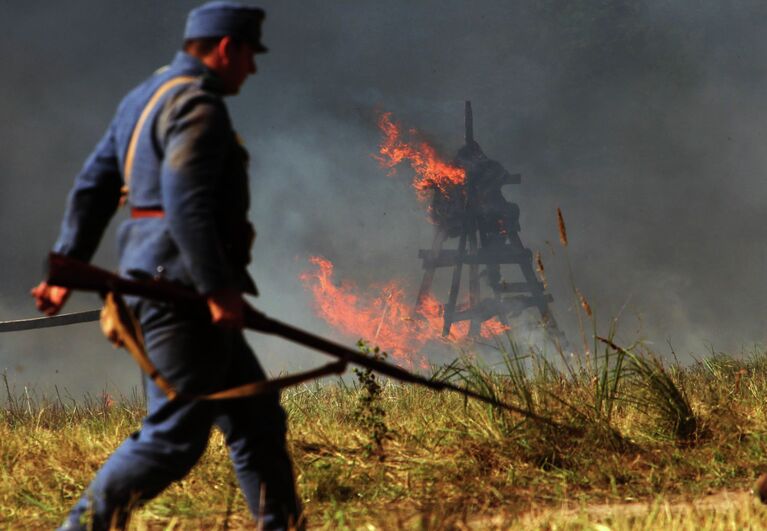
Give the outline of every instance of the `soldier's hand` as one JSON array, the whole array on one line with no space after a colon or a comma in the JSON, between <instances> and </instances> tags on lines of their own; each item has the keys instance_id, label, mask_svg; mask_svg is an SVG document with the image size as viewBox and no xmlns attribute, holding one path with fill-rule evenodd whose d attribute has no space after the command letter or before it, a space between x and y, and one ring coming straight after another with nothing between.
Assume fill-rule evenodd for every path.
<instances>
[{"instance_id":1,"label":"soldier's hand","mask_svg":"<svg viewBox=\"0 0 767 531\"><path fill-rule=\"evenodd\" d=\"M223 327L228 328L242 329L244 325L244 307L245 303L240 292L236 290L221 290L212 293L207 296L207 302L213 324Z\"/></svg>"},{"instance_id":2,"label":"soldier's hand","mask_svg":"<svg viewBox=\"0 0 767 531\"><path fill-rule=\"evenodd\" d=\"M65 287L48 285L46 281L41 281L36 287L32 288L30 292L31 296L35 298L35 302L37 309L49 316L54 315L60 311L71 293L70 289Z\"/></svg>"}]
</instances>

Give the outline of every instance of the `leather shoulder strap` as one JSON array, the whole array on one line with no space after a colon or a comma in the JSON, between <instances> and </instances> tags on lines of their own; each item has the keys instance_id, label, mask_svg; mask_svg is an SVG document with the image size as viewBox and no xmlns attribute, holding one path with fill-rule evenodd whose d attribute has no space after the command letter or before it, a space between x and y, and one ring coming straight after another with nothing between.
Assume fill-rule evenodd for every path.
<instances>
[{"instance_id":1,"label":"leather shoulder strap","mask_svg":"<svg viewBox=\"0 0 767 531\"><path fill-rule=\"evenodd\" d=\"M161 98L170 90L180 85L190 83L199 79L194 76L177 76L166 81L155 91L144 108L132 132L125 158L123 172L122 203L124 203L127 199L133 169L133 165L139 136L149 116Z\"/></svg>"}]
</instances>

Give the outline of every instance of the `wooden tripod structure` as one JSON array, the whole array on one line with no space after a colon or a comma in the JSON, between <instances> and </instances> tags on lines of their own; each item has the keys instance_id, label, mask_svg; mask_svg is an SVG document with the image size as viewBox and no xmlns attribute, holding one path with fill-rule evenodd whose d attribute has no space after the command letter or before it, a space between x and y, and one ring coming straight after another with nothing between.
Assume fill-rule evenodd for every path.
<instances>
[{"instance_id":1,"label":"wooden tripod structure","mask_svg":"<svg viewBox=\"0 0 767 531\"><path fill-rule=\"evenodd\" d=\"M518 316L528 308L536 308L540 314L542 323L552 340L563 347L567 342L548 306L553 299L534 272L532 252L523 245L519 235L519 206L505 200L500 191L503 185L521 183L521 175L508 173L500 164L487 158L474 139L471 103L467 101L465 107L465 145L457 154L455 163L466 171L466 184L453 196L452 218L435 219L435 235L431 249L420 249L419 254L424 272L415 308L420 309L430 293L436 271L440 268L452 268L452 278L448 299L444 306L443 336L448 336L454 322L470 321L469 336L478 336L483 322L495 317L503 324L508 326L509 320ZM503 265L517 266L524 280L516 282L506 282L501 279L500 270ZM468 303L458 306L458 300L464 265L469 269ZM481 277L485 277L493 295L482 300ZM458 248L448 250L443 247L447 239L458 237ZM432 203L432 212L438 211ZM439 193L435 190L435 201Z\"/></svg>"}]
</instances>

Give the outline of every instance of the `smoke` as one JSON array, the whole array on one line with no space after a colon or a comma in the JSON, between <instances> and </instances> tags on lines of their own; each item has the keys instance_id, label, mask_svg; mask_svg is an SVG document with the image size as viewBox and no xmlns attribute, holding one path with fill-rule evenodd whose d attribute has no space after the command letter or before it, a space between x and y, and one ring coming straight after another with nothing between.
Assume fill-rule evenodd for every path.
<instances>
[{"instance_id":1,"label":"smoke","mask_svg":"<svg viewBox=\"0 0 767 531\"><path fill-rule=\"evenodd\" d=\"M767 86L763 32L767 8L762 2L573 1L371 2L266 2L265 41L272 51L258 58L259 73L230 104L233 119L252 154L252 218L259 232L252 269L263 295L256 303L267 313L321 333L334 335L316 316L298 278L310 254L321 254L335 262L337 274L364 285L400 277L415 293L422 273L417 251L430 245L433 230L409 185L408 171L389 178L372 157L380 138L374 121L377 110L392 111L405 125L420 129L448 159L463 143L463 100L473 100L476 138L486 154L524 179L504 192L521 206L522 241L542 254L558 321L576 343L578 307L566 272L569 259L577 288L587 297L602 327L620 315L619 339L645 338L660 352L703 355L708 347L733 353L763 340L766 306L763 206L767 197L763 179L767 118L762 100ZM55 5L39 0L0 5L0 44L5 51L0 96L0 171L0 237L3 267L0 282L0 320L35 315L27 290L40 279L42 260L56 236L67 190L86 156L101 135L122 95L156 68L170 61L179 45L185 14L196 2L77 0ZM112 386L125 392L138 383L137 371L123 353L113 352L93 324L0 336L0 361L15 381L44 387L67 386L73 394ZM251 335L263 363L273 373L318 363L319 357L273 339ZM563 210L570 239L567 258L557 242L556 207ZM94 261L109 268L117 262L111 232ZM93 296L77 295L70 309L85 309L97 304Z\"/></svg>"}]
</instances>

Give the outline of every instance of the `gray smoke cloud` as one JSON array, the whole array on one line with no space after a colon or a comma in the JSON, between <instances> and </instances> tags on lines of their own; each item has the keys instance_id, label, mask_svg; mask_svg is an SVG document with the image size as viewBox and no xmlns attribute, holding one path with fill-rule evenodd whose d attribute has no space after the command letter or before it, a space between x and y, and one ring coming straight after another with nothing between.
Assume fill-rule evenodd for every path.
<instances>
[{"instance_id":1,"label":"gray smoke cloud","mask_svg":"<svg viewBox=\"0 0 767 531\"><path fill-rule=\"evenodd\" d=\"M415 294L422 272L416 250L430 246L433 229L410 187L407 167L390 178L372 157L381 138L374 122L378 110L391 111L405 126L418 128L449 159L463 143L463 101L473 100L476 138L487 155L523 176L522 184L504 190L521 208L522 239L529 248L543 252L556 317L576 344L578 327L565 256L557 241L555 208L563 209L570 237L569 258L577 288L588 298L602 328L619 315L621 339L644 338L666 355L669 341L684 360L710 347L734 353L764 340L766 282L762 278L767 255L762 211L767 197L763 179L767 117L762 99L767 87L764 29L767 7L763 2L543 1L535 2L473 1L376 2L262 2L268 13L264 37L272 52L258 58L259 73L230 104L232 116L252 155L252 218L259 230L252 269L263 294L257 304L267 313L347 342L318 319L298 278L311 254L321 254L336 263L338 278L352 279L362 286L399 277ZM28 289L40 279L42 260L56 236L66 194L77 171L109 121L121 96L155 69L171 60L180 43L185 15L197 2L78 0L55 4L41 1L5 2L0 7L0 45L4 51L0 95L0 188L0 236L3 270L0 280L0 320L34 316ZM105 388L125 392L138 383L138 371L124 352L110 350L93 324L0 336L0 365L17 385L67 388L75 396ZM250 336L266 367L273 373L316 364L321 358L279 341ZM94 261L107 267L116 263L111 231ZM68 309L86 309L98 304L94 296L76 295Z\"/></svg>"}]
</instances>

